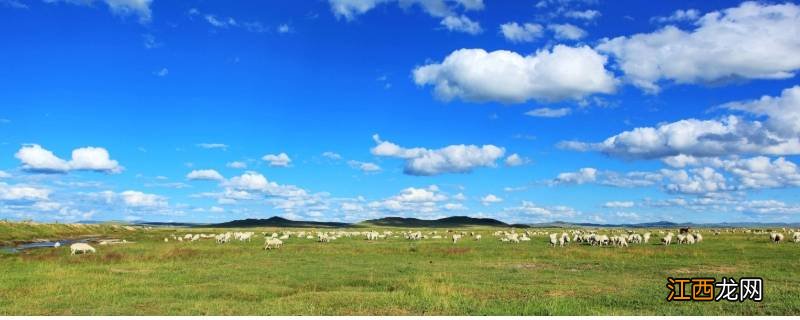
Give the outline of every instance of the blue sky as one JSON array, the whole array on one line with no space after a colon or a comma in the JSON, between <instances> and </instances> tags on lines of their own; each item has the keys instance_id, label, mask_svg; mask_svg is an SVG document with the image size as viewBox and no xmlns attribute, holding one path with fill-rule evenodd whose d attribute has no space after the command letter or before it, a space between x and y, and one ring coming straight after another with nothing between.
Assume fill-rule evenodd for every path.
<instances>
[{"instance_id":1,"label":"blue sky","mask_svg":"<svg viewBox=\"0 0 800 320\"><path fill-rule=\"evenodd\" d=\"M434 218L456 215L491 217L510 222L566 221L612 223L666 220L682 222L799 222L800 84L796 76L800 63L800 6L791 2L542 0L538 1L441 0L220 1L106 0L0 0L0 75L0 219L47 221L130 220L210 222L276 216L309 220L354 221L386 216Z\"/></svg>"}]
</instances>

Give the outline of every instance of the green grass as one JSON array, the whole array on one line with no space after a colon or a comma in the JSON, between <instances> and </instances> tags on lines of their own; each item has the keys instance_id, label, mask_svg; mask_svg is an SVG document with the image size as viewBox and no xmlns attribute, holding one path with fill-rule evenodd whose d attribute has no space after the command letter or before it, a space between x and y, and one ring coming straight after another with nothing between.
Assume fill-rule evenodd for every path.
<instances>
[{"instance_id":1,"label":"green grass","mask_svg":"<svg viewBox=\"0 0 800 320\"><path fill-rule=\"evenodd\" d=\"M595 247L574 245L564 248L549 248L545 237L535 237L531 242L516 244L502 243L491 235L492 230L483 230L484 239L480 243L467 238L455 245L448 241L428 239L413 243L401 238L375 241L342 238L326 244L304 239L289 238L281 250L261 251L262 237L250 243L234 242L219 246L210 239L195 243L163 242L163 238L176 229L157 229L116 235L137 243L117 246L96 246L98 254L70 256L67 248L30 250L17 254L0 254L0 315L639 315L800 315L800 245L792 243L771 244L765 235L725 234L717 236L705 231L705 242L692 246L633 245L629 248ZM764 302L665 302L667 276L680 277L711 276L715 278L753 276L765 278ZM181 233L209 232L211 230L177 229Z\"/></svg>"}]
</instances>

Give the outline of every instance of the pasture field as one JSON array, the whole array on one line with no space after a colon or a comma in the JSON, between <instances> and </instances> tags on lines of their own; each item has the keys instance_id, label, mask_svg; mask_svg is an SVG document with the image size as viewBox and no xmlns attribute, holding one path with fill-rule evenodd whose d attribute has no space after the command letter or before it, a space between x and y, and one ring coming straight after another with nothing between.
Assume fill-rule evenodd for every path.
<instances>
[{"instance_id":1,"label":"pasture field","mask_svg":"<svg viewBox=\"0 0 800 320\"><path fill-rule=\"evenodd\" d=\"M549 247L547 236L535 236L532 241L515 244L501 242L491 234L498 229L468 229L484 234L481 242L466 237L456 244L444 239L407 240L402 237L368 241L361 237L319 243L314 240L289 238L281 249L264 251L262 231L278 231L274 228L235 229L256 232L258 237L251 242L234 241L219 246L212 238L195 242L162 241L171 234L224 232L229 230L162 228L104 235L136 242L122 245L96 246L98 253L70 256L68 248L47 248L0 255L0 315L796 315L800 314L800 244L788 242L773 245L765 234L724 233L715 236L708 230L701 230L706 239L697 245L660 245L658 232L648 244L632 244L629 248L597 247L572 243L562 248ZM763 277L764 297L762 302L666 302L666 277Z\"/></svg>"}]
</instances>

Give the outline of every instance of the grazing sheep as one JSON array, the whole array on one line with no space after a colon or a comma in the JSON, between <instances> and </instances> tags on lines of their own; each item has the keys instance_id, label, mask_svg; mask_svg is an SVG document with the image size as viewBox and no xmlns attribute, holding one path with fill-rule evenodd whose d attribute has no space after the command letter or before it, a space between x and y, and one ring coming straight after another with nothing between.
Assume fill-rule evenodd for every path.
<instances>
[{"instance_id":1,"label":"grazing sheep","mask_svg":"<svg viewBox=\"0 0 800 320\"><path fill-rule=\"evenodd\" d=\"M164 240L165 243L169 242L169 239L165 237Z\"/></svg>"},{"instance_id":2,"label":"grazing sheep","mask_svg":"<svg viewBox=\"0 0 800 320\"><path fill-rule=\"evenodd\" d=\"M648 243L651 235L652 234L648 232L643 235L643 241L646 245Z\"/></svg>"},{"instance_id":3,"label":"grazing sheep","mask_svg":"<svg viewBox=\"0 0 800 320\"><path fill-rule=\"evenodd\" d=\"M482 237L482 235L480 234L477 234L477 236L476 234L474 238L476 241L480 241Z\"/></svg>"},{"instance_id":4,"label":"grazing sheep","mask_svg":"<svg viewBox=\"0 0 800 320\"><path fill-rule=\"evenodd\" d=\"M89 245L85 243L75 243L71 245L70 244L71 255L88 253L89 252L96 253L96 249Z\"/></svg>"},{"instance_id":5,"label":"grazing sheep","mask_svg":"<svg viewBox=\"0 0 800 320\"><path fill-rule=\"evenodd\" d=\"M562 233L559 241L562 245L562 247L564 243L565 244L569 243L570 239L567 233L563 232L565 233Z\"/></svg>"},{"instance_id":6,"label":"grazing sheep","mask_svg":"<svg viewBox=\"0 0 800 320\"><path fill-rule=\"evenodd\" d=\"M549 235L550 241L550 246L551 244L554 248L558 243L558 235L554 233Z\"/></svg>"},{"instance_id":7,"label":"grazing sheep","mask_svg":"<svg viewBox=\"0 0 800 320\"><path fill-rule=\"evenodd\" d=\"M268 250L280 248L284 242L279 239L273 238L266 238L264 246L264 250Z\"/></svg>"},{"instance_id":8,"label":"grazing sheep","mask_svg":"<svg viewBox=\"0 0 800 320\"><path fill-rule=\"evenodd\" d=\"M684 244L686 241L686 235L682 233L679 233L677 236L678 244Z\"/></svg>"},{"instance_id":9,"label":"grazing sheep","mask_svg":"<svg viewBox=\"0 0 800 320\"><path fill-rule=\"evenodd\" d=\"M694 233L694 237L696 242L699 243L703 241L703 239L702 235L698 232L699 233Z\"/></svg>"},{"instance_id":10,"label":"grazing sheep","mask_svg":"<svg viewBox=\"0 0 800 320\"><path fill-rule=\"evenodd\" d=\"M463 236L460 234L454 234L453 233L452 238L454 244L458 242L457 241Z\"/></svg>"},{"instance_id":11,"label":"grazing sheep","mask_svg":"<svg viewBox=\"0 0 800 320\"><path fill-rule=\"evenodd\" d=\"M672 241L673 236L674 236L672 232L671 232L666 235L666 236L662 238L661 242L665 245L670 245Z\"/></svg>"},{"instance_id":12,"label":"grazing sheep","mask_svg":"<svg viewBox=\"0 0 800 320\"><path fill-rule=\"evenodd\" d=\"M781 233L774 233L774 232L770 234L770 238L773 242L777 243L781 242L784 238L784 235Z\"/></svg>"}]
</instances>

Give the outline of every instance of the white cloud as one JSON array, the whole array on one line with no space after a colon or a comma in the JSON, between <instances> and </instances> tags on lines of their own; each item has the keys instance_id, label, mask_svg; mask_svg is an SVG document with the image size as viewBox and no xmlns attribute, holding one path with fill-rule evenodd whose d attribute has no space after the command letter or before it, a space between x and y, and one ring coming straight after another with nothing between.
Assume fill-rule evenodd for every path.
<instances>
[{"instance_id":1,"label":"white cloud","mask_svg":"<svg viewBox=\"0 0 800 320\"><path fill-rule=\"evenodd\" d=\"M72 151L72 159L69 163L71 170L85 170L98 171L112 173L120 173L123 169L116 160L111 160L108 152L106 149L97 147L85 147L83 148L79 148Z\"/></svg>"},{"instance_id":2,"label":"white cloud","mask_svg":"<svg viewBox=\"0 0 800 320\"><path fill-rule=\"evenodd\" d=\"M221 181L225 179L220 173L215 170L211 169L207 169L203 170L194 170L187 174L186 178L190 180L200 180Z\"/></svg>"},{"instance_id":3,"label":"white cloud","mask_svg":"<svg viewBox=\"0 0 800 320\"><path fill-rule=\"evenodd\" d=\"M226 164L227 167L237 169L243 169L247 168L247 164L245 162L239 161L234 161Z\"/></svg>"},{"instance_id":4,"label":"white cloud","mask_svg":"<svg viewBox=\"0 0 800 320\"><path fill-rule=\"evenodd\" d=\"M291 32L291 29L289 25L287 24L283 24L279 25L277 30L278 30L279 33L283 34Z\"/></svg>"},{"instance_id":5,"label":"white cloud","mask_svg":"<svg viewBox=\"0 0 800 320\"><path fill-rule=\"evenodd\" d=\"M440 24L450 31L454 31L461 32L473 35L479 34L483 32L483 30L478 22L476 22L468 18L467 16L462 15L460 16L447 16L441 20Z\"/></svg>"},{"instance_id":6,"label":"white cloud","mask_svg":"<svg viewBox=\"0 0 800 320\"><path fill-rule=\"evenodd\" d=\"M351 160L347 162L351 167L355 168L367 173L381 171L381 167L376 164L368 162L364 162L352 160Z\"/></svg>"},{"instance_id":7,"label":"white cloud","mask_svg":"<svg viewBox=\"0 0 800 320\"><path fill-rule=\"evenodd\" d=\"M593 20L601 16L601 14L599 11L595 10L587 9L589 10L579 11L572 10L565 13L564 14L565 17L567 17L576 19Z\"/></svg>"},{"instance_id":8,"label":"white cloud","mask_svg":"<svg viewBox=\"0 0 800 320\"><path fill-rule=\"evenodd\" d=\"M578 40L583 38L587 36L587 32L584 30L574 25L566 23L568 24L551 24L546 27L554 32L554 38L562 40Z\"/></svg>"},{"instance_id":9,"label":"white cloud","mask_svg":"<svg viewBox=\"0 0 800 320\"><path fill-rule=\"evenodd\" d=\"M581 184L593 182L597 181L597 169L593 168L582 168L575 172L570 172L560 173L557 177L552 183L559 184Z\"/></svg>"},{"instance_id":10,"label":"white cloud","mask_svg":"<svg viewBox=\"0 0 800 320\"><path fill-rule=\"evenodd\" d=\"M295 186L289 185L281 185L267 180L265 176L256 172L249 171L239 176L236 176L222 183L223 186L229 188L223 198L244 199L250 199L253 197L248 192L257 192L267 196L288 198L293 197L305 197L309 194L304 190Z\"/></svg>"},{"instance_id":11,"label":"white cloud","mask_svg":"<svg viewBox=\"0 0 800 320\"><path fill-rule=\"evenodd\" d=\"M532 42L541 37L543 33L543 28L540 24L530 23L525 23L521 25L516 22L508 22L500 25L500 31L506 40L519 43L526 42Z\"/></svg>"},{"instance_id":12,"label":"white cloud","mask_svg":"<svg viewBox=\"0 0 800 320\"><path fill-rule=\"evenodd\" d=\"M380 4L389 3L398 3L399 7L406 8L413 6L418 6L431 16L438 17L443 17L452 15L455 9L472 10L482 10L484 5L482 0L328 0L332 11L337 18L344 18L349 21L354 19L357 16L365 13L373 9Z\"/></svg>"},{"instance_id":13,"label":"white cloud","mask_svg":"<svg viewBox=\"0 0 800 320\"><path fill-rule=\"evenodd\" d=\"M4 179L12 177L11 176L10 174L4 171L0 170L0 179Z\"/></svg>"},{"instance_id":14,"label":"white cloud","mask_svg":"<svg viewBox=\"0 0 800 320\"><path fill-rule=\"evenodd\" d=\"M226 18L219 18L216 16L211 14L207 14L203 17L208 23L215 27L220 28L227 28L233 26L237 26L237 23L235 19L230 17Z\"/></svg>"},{"instance_id":15,"label":"white cloud","mask_svg":"<svg viewBox=\"0 0 800 320\"><path fill-rule=\"evenodd\" d=\"M290 165L291 161L290 157L285 153L278 154L268 154L263 156L261 159L268 162L270 166L275 167L287 167Z\"/></svg>"},{"instance_id":16,"label":"white cloud","mask_svg":"<svg viewBox=\"0 0 800 320\"><path fill-rule=\"evenodd\" d=\"M694 9L680 10L680 9L673 12L670 16L664 17L655 17L651 19L651 21L659 23L679 22L686 21L693 21L697 20L700 16L700 12L698 10Z\"/></svg>"},{"instance_id":17,"label":"white cloud","mask_svg":"<svg viewBox=\"0 0 800 320\"><path fill-rule=\"evenodd\" d=\"M510 167L519 166L527 163L530 161L527 159L522 157L516 153L509 155L505 160L505 165Z\"/></svg>"},{"instance_id":18,"label":"white cloud","mask_svg":"<svg viewBox=\"0 0 800 320\"><path fill-rule=\"evenodd\" d=\"M503 199L492 194L489 194L481 198L481 203L486 206L496 203L499 203L503 201Z\"/></svg>"},{"instance_id":19,"label":"white cloud","mask_svg":"<svg viewBox=\"0 0 800 320\"><path fill-rule=\"evenodd\" d=\"M163 68L153 73L155 75L159 77L164 77L168 75L169 74L169 70L167 68Z\"/></svg>"},{"instance_id":20,"label":"white cloud","mask_svg":"<svg viewBox=\"0 0 800 320\"><path fill-rule=\"evenodd\" d=\"M609 201L611 202L606 202L603 206L603 207L608 208L630 208L634 206L634 202L630 201Z\"/></svg>"},{"instance_id":21,"label":"white cloud","mask_svg":"<svg viewBox=\"0 0 800 320\"><path fill-rule=\"evenodd\" d=\"M225 212L225 209L221 207L215 206L211 206L213 207L209 208L209 211L213 213L221 213Z\"/></svg>"},{"instance_id":22,"label":"white cloud","mask_svg":"<svg viewBox=\"0 0 800 320\"><path fill-rule=\"evenodd\" d=\"M783 79L793 77L795 72L800 66L800 15L800 6L790 3L772 5L753 2L743 2L737 7L708 13L697 20L695 30L685 31L673 26L667 26L652 33L646 33L607 39L597 46L598 51L613 55L628 80L635 85L650 92L657 92L660 88L658 83L664 79L683 84L702 83L716 83L738 79Z\"/></svg>"},{"instance_id":23,"label":"white cloud","mask_svg":"<svg viewBox=\"0 0 800 320\"><path fill-rule=\"evenodd\" d=\"M796 164L781 157L771 161L768 157L760 156L748 159L740 159L723 161L722 166L729 172L737 178L740 184L739 188L746 189L777 188L786 187L800 187L800 171Z\"/></svg>"},{"instance_id":24,"label":"white cloud","mask_svg":"<svg viewBox=\"0 0 800 320\"><path fill-rule=\"evenodd\" d=\"M119 194L122 198L123 202L126 206L135 207L155 208L160 207L167 207L167 201L165 197L159 195L151 194L144 193L139 191L128 190Z\"/></svg>"},{"instance_id":25,"label":"white cloud","mask_svg":"<svg viewBox=\"0 0 800 320\"><path fill-rule=\"evenodd\" d=\"M521 206L504 208L504 211L512 213L537 216L543 220L547 219L568 218L576 216L579 212L572 208L567 206L557 206L545 207L529 201L522 201Z\"/></svg>"},{"instance_id":26,"label":"white cloud","mask_svg":"<svg viewBox=\"0 0 800 320\"><path fill-rule=\"evenodd\" d=\"M39 201L48 200L52 191L48 189L35 187L16 185L10 185L0 182L0 201Z\"/></svg>"},{"instance_id":27,"label":"white cloud","mask_svg":"<svg viewBox=\"0 0 800 320\"><path fill-rule=\"evenodd\" d=\"M553 109L544 107L546 108L541 108L535 109L525 112L525 115L536 117L556 118L563 117L571 113L571 108L563 108Z\"/></svg>"},{"instance_id":28,"label":"white cloud","mask_svg":"<svg viewBox=\"0 0 800 320\"><path fill-rule=\"evenodd\" d=\"M605 69L606 58L588 47L573 47L558 45L551 50L541 50L532 55L523 56L514 52L501 50L490 52L480 49L462 49L454 51L440 63L434 63L418 67L413 72L414 80L419 86L430 85L434 86L436 96L446 101L458 98L468 101L480 102L495 101L506 103L521 103L532 99L549 101L568 99L579 99L592 94L615 92L616 80L611 72Z\"/></svg>"},{"instance_id":29,"label":"white cloud","mask_svg":"<svg viewBox=\"0 0 800 320\"><path fill-rule=\"evenodd\" d=\"M734 110L743 111L758 116L767 116L765 124L768 129L784 137L792 137L800 134L800 84L790 88L784 89L779 97L763 96L757 100L734 102L725 104L720 107Z\"/></svg>"},{"instance_id":30,"label":"white cloud","mask_svg":"<svg viewBox=\"0 0 800 320\"><path fill-rule=\"evenodd\" d=\"M403 172L410 175L429 176L447 173L467 173L478 167L496 167L496 160L504 156L505 150L493 145L478 146L474 145L452 145L438 149L412 148L404 148L388 141L383 142L377 134L372 137L377 145L371 149L372 155L398 158L407 160Z\"/></svg>"},{"instance_id":31,"label":"white cloud","mask_svg":"<svg viewBox=\"0 0 800 320\"><path fill-rule=\"evenodd\" d=\"M713 120L686 119L653 127L641 127L612 136L600 143L562 142L559 147L582 151L597 150L609 155L631 159L664 159L668 164L678 166L687 165L681 162L697 162L691 157L711 157L750 154L771 155L789 155L800 154L800 97L800 85L782 91L781 97L765 96L757 100L724 104L722 108L743 111L756 116L766 116L766 121L751 121L738 116L729 115Z\"/></svg>"},{"instance_id":32,"label":"white cloud","mask_svg":"<svg viewBox=\"0 0 800 320\"><path fill-rule=\"evenodd\" d=\"M152 12L150 6L153 0L102 0L109 8L112 13L121 16L135 15L139 17L140 23L146 23L150 21L152 16ZM61 2L70 4L90 6L100 0L43 0L47 3L57 3Z\"/></svg>"},{"instance_id":33,"label":"white cloud","mask_svg":"<svg viewBox=\"0 0 800 320\"><path fill-rule=\"evenodd\" d=\"M707 167L685 170L667 170L669 169L660 170L668 182L664 187L669 192L689 194L705 194L731 190L727 185L727 181L723 175L712 168Z\"/></svg>"},{"instance_id":34,"label":"white cloud","mask_svg":"<svg viewBox=\"0 0 800 320\"><path fill-rule=\"evenodd\" d=\"M454 211L467 210L468 208L462 204L460 203L448 203L442 206L446 210L450 211Z\"/></svg>"},{"instance_id":35,"label":"white cloud","mask_svg":"<svg viewBox=\"0 0 800 320\"><path fill-rule=\"evenodd\" d=\"M228 146L228 145L220 143L200 143L195 146L197 146L204 149L216 149L227 150Z\"/></svg>"},{"instance_id":36,"label":"white cloud","mask_svg":"<svg viewBox=\"0 0 800 320\"><path fill-rule=\"evenodd\" d=\"M339 154L334 152L328 151L322 153L322 156L332 160L341 160L342 158L343 157Z\"/></svg>"},{"instance_id":37,"label":"white cloud","mask_svg":"<svg viewBox=\"0 0 800 320\"><path fill-rule=\"evenodd\" d=\"M39 145L35 144L29 144L22 147L14 156L21 161L24 169L30 171L39 172L62 173L74 170L82 170L103 172L110 173L118 173L125 169L114 160L111 160L107 149L96 147L85 147L72 150L72 158L69 162L58 157L52 152L43 148Z\"/></svg>"}]
</instances>

